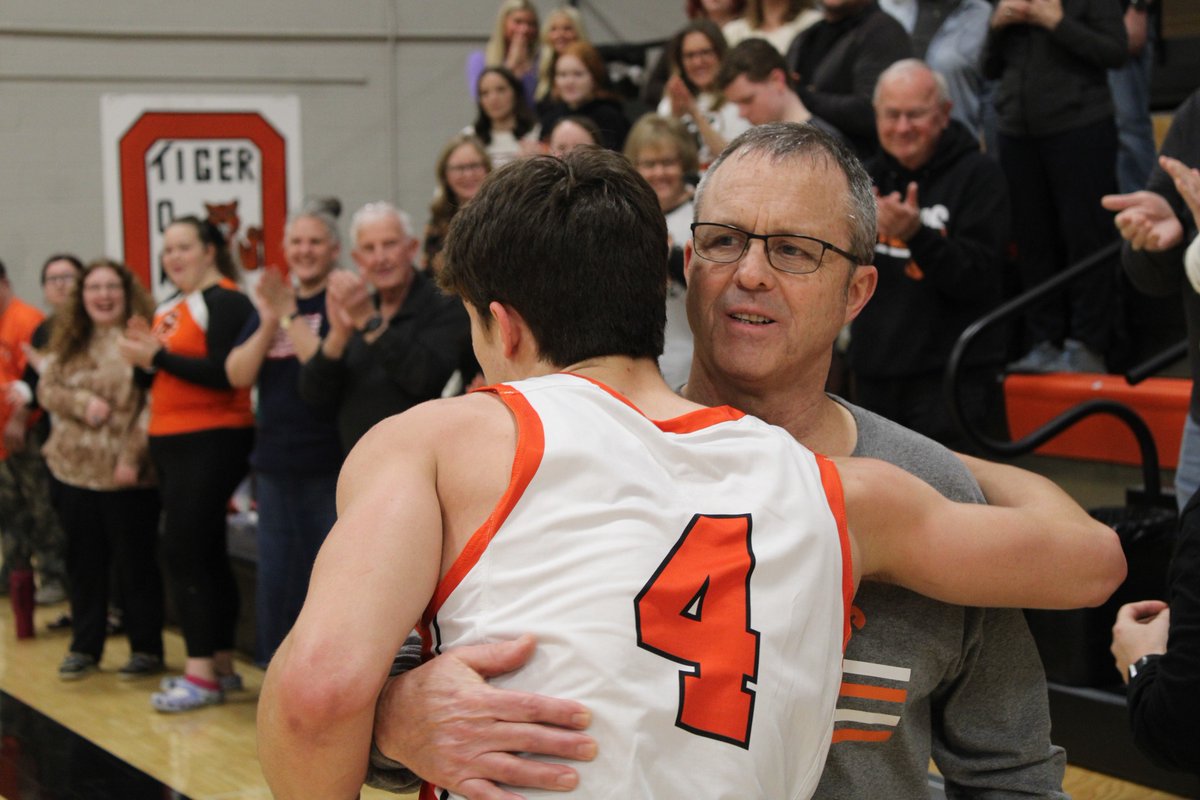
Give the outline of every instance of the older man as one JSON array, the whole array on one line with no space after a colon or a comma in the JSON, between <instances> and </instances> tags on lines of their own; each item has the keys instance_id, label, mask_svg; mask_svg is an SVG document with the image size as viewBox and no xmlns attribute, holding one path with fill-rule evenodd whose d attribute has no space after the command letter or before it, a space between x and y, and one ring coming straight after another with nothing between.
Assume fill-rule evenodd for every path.
<instances>
[{"instance_id":1,"label":"older man","mask_svg":"<svg viewBox=\"0 0 1200 800\"><path fill-rule=\"evenodd\" d=\"M416 270L412 262L420 245L405 214L388 203L370 203L358 210L351 219L352 256L362 275L339 271L330 276L327 297L329 331L300 374L300 394L308 402L319 407L335 408L342 448L348 453L358 439L377 422L440 394L469 344L469 322L460 302L441 294L429 278Z\"/></svg>"},{"instance_id":2,"label":"older man","mask_svg":"<svg viewBox=\"0 0 1200 800\"><path fill-rule=\"evenodd\" d=\"M951 503L911 475L878 461L815 458L786 433L725 406L705 408L671 394L653 362L662 345L665 229L652 192L624 161L591 151L566 162L538 158L499 172L454 222L442 279L466 298L476 350L488 379L510 381L485 393L421 406L376 428L355 448L339 483L339 521L319 559L304 612L268 670L259 715L264 768L277 797L356 797L389 656L422 609L425 641L438 650L532 628L544 639L543 653L510 679L512 686L574 693L594 707L599 749L581 797L808 797L816 787L826 747L846 734L834 714L853 583L870 575L961 602L1072 605L1105 597L1125 571L1116 537L1043 479L976 461L976 471L1003 509ZM846 216L871 222L870 182L844 149L808 126L761 127L736 139L702 185L688 262L690 320L702 339L689 391L703 401L731 395L806 431L825 449L850 449L854 416L815 388L805 404L763 402L762 389L811 381L829 360L823 344L870 295L875 271L865 266L872 228L848 224ZM863 684L870 697L896 692ZM521 233L520 219L545 221ZM606 246L616 235L626 244L620 252ZM565 285L547 263L571 273ZM816 228L836 243L799 231ZM964 525L987 533L961 536Z\"/></svg>"},{"instance_id":3,"label":"older man","mask_svg":"<svg viewBox=\"0 0 1200 800\"><path fill-rule=\"evenodd\" d=\"M774 157L760 149L739 155L740 139L711 167L697 198L697 223L729 225L756 234L801 233L818 241L825 251L817 274L797 275L769 268L754 242L730 231L747 248L739 265L717 269L688 246L688 309L696 346L686 397L706 403L727 403L781 426L818 453L880 457L922 478L954 500L982 501L979 489L957 459L937 444L823 392L834 340L842 326L860 312L874 289L876 269L852 264L869 262L875 239L874 204L865 176L852 183L829 151ZM816 795L824 798L917 797L928 792L927 768L931 754L954 792L1062 797L1063 752L1050 744L1044 673L1020 612L949 606L892 586L864 583L858 591L830 755ZM576 777L565 764L518 760L511 752L529 751L576 759L590 744L576 729L587 716L578 703L489 688L472 670L491 675L518 667L532 652L528 640L450 653L391 682L380 701L376 736L380 756L395 756L421 774L475 798L492 797L490 780L549 788L566 786ZM793 126L769 126L744 137L795 136Z\"/></svg>"},{"instance_id":4,"label":"older man","mask_svg":"<svg viewBox=\"0 0 1200 800\"><path fill-rule=\"evenodd\" d=\"M865 407L956 450L970 447L953 422L941 386L945 367L957 338L970 323L998 305L1003 299L1004 248L1008 239L1009 211L1007 189L1000 166L980 152L977 139L950 116L951 106L943 77L918 60L903 60L884 71L875 90L874 103L881 150L866 166L877 189L877 237L875 260L880 279L874 299L853 323L850 364L856 378L857 400ZM1002 400L998 376L1003 358L1002 330L995 329L968 352L960 388L964 410L972 423L993 435L1003 430Z\"/></svg>"}]
</instances>

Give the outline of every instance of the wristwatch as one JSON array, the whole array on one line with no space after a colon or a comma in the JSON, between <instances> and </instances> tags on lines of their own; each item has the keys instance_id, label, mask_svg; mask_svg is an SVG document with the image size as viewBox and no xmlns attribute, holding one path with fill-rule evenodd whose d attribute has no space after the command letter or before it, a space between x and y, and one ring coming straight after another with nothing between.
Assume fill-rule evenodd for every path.
<instances>
[{"instance_id":1,"label":"wristwatch","mask_svg":"<svg viewBox=\"0 0 1200 800\"><path fill-rule=\"evenodd\" d=\"M366 323L360 331L362 334L369 334L379 329L383 323L383 318L381 314L375 313Z\"/></svg>"},{"instance_id":2,"label":"wristwatch","mask_svg":"<svg viewBox=\"0 0 1200 800\"><path fill-rule=\"evenodd\" d=\"M298 310L280 319L280 328L285 332L287 332L295 318L299 316L300 312Z\"/></svg>"},{"instance_id":3,"label":"wristwatch","mask_svg":"<svg viewBox=\"0 0 1200 800\"><path fill-rule=\"evenodd\" d=\"M1161 658L1161 654L1150 654L1141 657L1128 667L1128 677L1130 682L1148 665L1157 659Z\"/></svg>"}]
</instances>

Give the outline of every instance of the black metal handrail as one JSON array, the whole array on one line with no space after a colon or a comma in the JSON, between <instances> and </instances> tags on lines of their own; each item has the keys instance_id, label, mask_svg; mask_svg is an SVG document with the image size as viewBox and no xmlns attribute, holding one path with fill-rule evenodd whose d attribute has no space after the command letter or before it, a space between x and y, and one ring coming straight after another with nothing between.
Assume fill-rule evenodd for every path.
<instances>
[{"instance_id":1,"label":"black metal handrail","mask_svg":"<svg viewBox=\"0 0 1200 800\"><path fill-rule=\"evenodd\" d=\"M944 390L953 419L967 438L987 453L997 456L1014 457L1026 454L1088 417L1100 414L1112 416L1124 423L1136 439L1140 454L1145 498L1153 501L1161 498L1161 483L1157 447L1148 425L1136 411L1123 403L1104 399L1090 400L1070 408L1019 440L1003 441L992 438L974 428L963 411L958 378L965 355L982 332L1019 313L1105 262L1118 252L1121 245L1119 240L1105 246L1047 281L1006 302L967 327L957 341L951 353L945 373Z\"/></svg>"}]
</instances>

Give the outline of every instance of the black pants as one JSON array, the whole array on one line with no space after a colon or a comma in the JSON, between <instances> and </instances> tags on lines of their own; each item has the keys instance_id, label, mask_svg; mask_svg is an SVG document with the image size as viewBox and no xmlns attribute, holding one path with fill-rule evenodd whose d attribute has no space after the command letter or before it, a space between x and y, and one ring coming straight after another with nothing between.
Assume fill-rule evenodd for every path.
<instances>
[{"instance_id":1,"label":"black pants","mask_svg":"<svg viewBox=\"0 0 1200 800\"><path fill-rule=\"evenodd\" d=\"M233 649L238 606L238 593L227 552L226 522L228 498L249 470L247 461L255 434L252 428L210 430L150 438L150 452L159 474L164 515L163 553L172 595L184 636L188 657L211 658L215 652Z\"/></svg>"},{"instance_id":2,"label":"black pants","mask_svg":"<svg viewBox=\"0 0 1200 800\"><path fill-rule=\"evenodd\" d=\"M1012 227L1023 290L1030 289L1111 242L1117 235L1111 215L1100 206L1101 196L1116 191L1115 167L1117 147L1116 126L1111 118L1061 133L1038 137L999 136L999 160L1007 178L1012 202ZM1066 336L1080 341L1103 356L1108 350L1117 309L1116 280L1117 268L1115 259L1073 282L1064 292L1030 309L1026 320L1031 344L1047 341L1059 345Z\"/></svg>"},{"instance_id":3,"label":"black pants","mask_svg":"<svg viewBox=\"0 0 1200 800\"><path fill-rule=\"evenodd\" d=\"M73 635L70 650L100 658L104 647L111 575L115 573L123 588L124 622L132 651L162 656L163 596L162 581L157 558L157 546L160 505L157 491L153 489L129 489L113 491L96 491L60 483L57 488L58 506L67 541L66 559Z\"/></svg>"}]
</instances>

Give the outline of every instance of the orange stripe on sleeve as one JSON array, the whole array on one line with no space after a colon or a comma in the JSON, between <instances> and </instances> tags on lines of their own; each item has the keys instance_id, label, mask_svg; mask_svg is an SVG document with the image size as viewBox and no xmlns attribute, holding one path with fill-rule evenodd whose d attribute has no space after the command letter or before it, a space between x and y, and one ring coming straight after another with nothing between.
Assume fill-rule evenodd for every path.
<instances>
[{"instance_id":1,"label":"orange stripe on sleeve","mask_svg":"<svg viewBox=\"0 0 1200 800\"><path fill-rule=\"evenodd\" d=\"M855 591L853 576L852 556L846 519L844 496L841 480L836 467L831 460L819 454L814 454L819 468L823 487L832 513L836 522L842 553L842 585L844 620L843 652L848 642L851 632L850 618L852 602Z\"/></svg>"},{"instance_id":2,"label":"orange stripe on sleeve","mask_svg":"<svg viewBox=\"0 0 1200 800\"><path fill-rule=\"evenodd\" d=\"M727 405L699 409L668 420L649 420L665 433L685 434L699 431L726 422L739 420L746 415L742 412ZM571 373L563 373L590 382L641 415L646 416L641 410L622 394L603 383L588 376Z\"/></svg>"},{"instance_id":3,"label":"orange stripe on sleeve","mask_svg":"<svg viewBox=\"0 0 1200 800\"><path fill-rule=\"evenodd\" d=\"M906 690L843 682L840 689L839 695L843 697L849 697L878 700L897 703L905 703L907 695Z\"/></svg>"},{"instance_id":4,"label":"orange stripe on sleeve","mask_svg":"<svg viewBox=\"0 0 1200 800\"><path fill-rule=\"evenodd\" d=\"M831 741L835 744L844 741L881 742L887 741L892 737L892 730L864 730L848 728L834 730Z\"/></svg>"},{"instance_id":5,"label":"orange stripe on sleeve","mask_svg":"<svg viewBox=\"0 0 1200 800\"><path fill-rule=\"evenodd\" d=\"M510 481L504 494L485 522L474 532L453 564L439 583L422 619L422 623L428 626L441 605L477 563L488 545L520 499L537 471L544 453L544 432L541 420L524 395L510 386L501 384L479 390L494 392L506 405L515 417L517 426L517 439Z\"/></svg>"}]
</instances>

